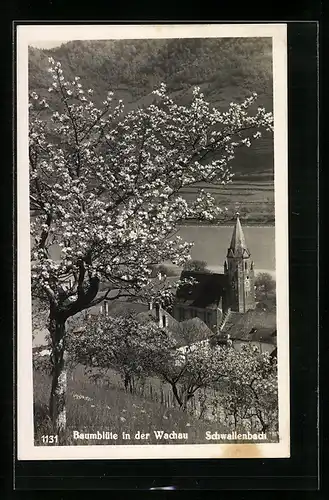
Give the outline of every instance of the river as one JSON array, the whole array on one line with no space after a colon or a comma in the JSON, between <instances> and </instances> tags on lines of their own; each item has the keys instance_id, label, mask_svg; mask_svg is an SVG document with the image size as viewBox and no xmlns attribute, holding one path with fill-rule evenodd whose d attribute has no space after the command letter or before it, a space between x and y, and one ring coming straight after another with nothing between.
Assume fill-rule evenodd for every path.
<instances>
[{"instance_id":1,"label":"river","mask_svg":"<svg viewBox=\"0 0 329 500\"><path fill-rule=\"evenodd\" d=\"M206 261L210 269L215 272L222 272L224 260L230 243L233 230L233 226L204 226L189 225L181 227L178 234L185 240L194 242L194 246L191 253L192 258ZM255 266L255 272L267 272L275 276L275 226L243 226L244 235Z\"/></svg>"}]
</instances>

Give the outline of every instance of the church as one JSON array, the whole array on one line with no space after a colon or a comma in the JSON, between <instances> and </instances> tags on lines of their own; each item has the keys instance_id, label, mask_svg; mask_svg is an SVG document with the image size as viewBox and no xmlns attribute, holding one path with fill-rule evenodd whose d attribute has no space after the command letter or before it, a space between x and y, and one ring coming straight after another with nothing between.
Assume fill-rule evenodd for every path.
<instances>
[{"instance_id":1,"label":"church","mask_svg":"<svg viewBox=\"0 0 329 500\"><path fill-rule=\"evenodd\" d=\"M245 313L256 308L254 282L254 265L245 238L239 217L237 217L224 264L224 273L220 274L208 272L182 271L181 279L192 279L194 284L181 286L177 291L176 298L171 313L173 317L179 322L190 318L199 317L214 333L218 333L224 326L228 318L230 312Z\"/></svg>"}]
</instances>

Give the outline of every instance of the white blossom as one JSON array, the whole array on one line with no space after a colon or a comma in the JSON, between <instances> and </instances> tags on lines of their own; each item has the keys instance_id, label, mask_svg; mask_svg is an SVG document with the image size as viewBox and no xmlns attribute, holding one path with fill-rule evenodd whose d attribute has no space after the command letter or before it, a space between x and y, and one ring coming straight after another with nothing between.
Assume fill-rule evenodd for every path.
<instances>
[{"instance_id":1,"label":"white blossom","mask_svg":"<svg viewBox=\"0 0 329 500\"><path fill-rule=\"evenodd\" d=\"M194 87L192 102L187 106L178 105L169 97L164 82L154 92L155 102L145 108L124 112L124 102L113 100L113 92L109 91L100 109L84 95L92 95L92 89L85 90L79 76L70 82L66 78L60 64L49 58L52 82L48 90L53 93L59 104L52 111L48 102L31 92L29 145L30 151L30 181L31 207L38 213L31 222L32 252L32 286L35 293L58 304L64 301L68 308L75 304L77 308L86 306L80 299L82 292L77 290L78 279L74 280L73 289L63 290L62 283L67 275L80 276L85 290L89 289L94 278L111 284L115 289L142 297L155 293L155 282L160 286L163 300L169 300L170 294L166 277L161 274L156 278L151 278L151 265L167 261L181 267L189 258L192 244L172 236L180 223L190 218L212 221L220 220L227 209L220 207L210 194L202 190L192 199L186 200L181 193L181 189L201 182L229 183L232 177L231 162L238 147L249 146L260 137L260 129L273 130L273 116L260 107L254 115L247 111L256 98L254 94L241 104L232 103L225 113L211 107L198 87ZM55 245L61 248L57 260L52 258L51 248ZM215 160L208 152L217 149L220 154ZM250 136L241 135L244 129L251 130Z\"/></svg>"}]
</instances>

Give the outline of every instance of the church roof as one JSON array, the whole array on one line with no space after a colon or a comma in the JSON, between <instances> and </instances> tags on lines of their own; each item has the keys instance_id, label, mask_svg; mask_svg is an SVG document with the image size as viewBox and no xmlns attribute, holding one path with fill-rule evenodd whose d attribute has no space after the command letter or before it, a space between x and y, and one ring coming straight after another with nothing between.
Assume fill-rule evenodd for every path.
<instances>
[{"instance_id":1,"label":"church roof","mask_svg":"<svg viewBox=\"0 0 329 500\"><path fill-rule=\"evenodd\" d=\"M230 335L231 340L239 340L260 341L276 345L276 313L273 312L250 310L245 313L231 312L228 320L222 332Z\"/></svg>"},{"instance_id":2,"label":"church roof","mask_svg":"<svg viewBox=\"0 0 329 500\"><path fill-rule=\"evenodd\" d=\"M212 306L217 307L221 298L223 297L226 292L228 286L227 277L223 274L199 272L195 271L182 271L180 279L185 279L194 278L195 283L182 286L178 288L176 295L176 302L183 303L192 307L200 308L204 308Z\"/></svg>"},{"instance_id":3,"label":"church roof","mask_svg":"<svg viewBox=\"0 0 329 500\"><path fill-rule=\"evenodd\" d=\"M237 216L236 222L233 231L230 245L227 256L237 257L241 256L250 257L250 252L246 244L245 238L240 221L239 216Z\"/></svg>"}]
</instances>

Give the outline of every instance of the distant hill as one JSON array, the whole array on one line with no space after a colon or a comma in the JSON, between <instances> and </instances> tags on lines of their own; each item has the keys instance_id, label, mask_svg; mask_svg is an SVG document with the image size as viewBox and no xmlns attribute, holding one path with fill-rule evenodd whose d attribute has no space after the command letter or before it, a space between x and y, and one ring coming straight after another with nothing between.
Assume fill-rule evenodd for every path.
<instances>
[{"instance_id":1,"label":"distant hill","mask_svg":"<svg viewBox=\"0 0 329 500\"><path fill-rule=\"evenodd\" d=\"M94 99L96 103L101 103L108 91L112 89L117 99L122 99L131 107L147 105L152 99L152 92L161 82L165 82L171 95L181 104L187 103L191 94L191 87L196 85L200 86L207 100L222 110L232 101L241 101L255 90L259 96L255 106L265 106L268 111L272 111L272 63L270 38L233 38L211 39L195 38L191 39L161 39L90 41L72 41L55 48L45 50L29 47L29 81L30 89L51 98L47 91L51 78L47 71L49 55L61 62L63 69L69 78L80 75L83 85L94 90ZM258 140L251 148L240 151L233 164L234 171L239 175L250 175L264 175L273 178L273 140L271 135Z\"/></svg>"}]
</instances>

